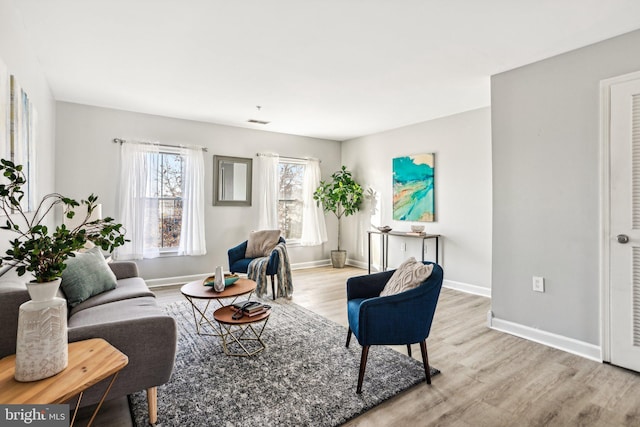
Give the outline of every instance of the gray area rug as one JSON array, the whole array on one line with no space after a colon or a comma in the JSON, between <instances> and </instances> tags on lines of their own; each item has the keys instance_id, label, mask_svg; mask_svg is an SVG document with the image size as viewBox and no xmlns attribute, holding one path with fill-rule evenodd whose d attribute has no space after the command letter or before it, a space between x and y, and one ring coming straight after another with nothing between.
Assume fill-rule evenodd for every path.
<instances>
[{"instance_id":1,"label":"gray area rug","mask_svg":"<svg viewBox=\"0 0 640 427\"><path fill-rule=\"evenodd\" d=\"M264 300L274 308L262 337L268 348L254 357L231 357L224 353L218 337L197 335L190 307L186 301L167 305L164 309L177 320L179 335L176 362L170 382L158 388L158 426L337 426L362 413L415 384L425 381L422 363L384 346L375 346L370 349L362 395L355 394L359 367L361 348L354 336L349 349L345 347L346 328L288 301L280 300L276 302ZM134 423L140 427L148 426L146 393L142 392L129 396ZM432 376L440 372L432 367Z\"/></svg>"}]
</instances>

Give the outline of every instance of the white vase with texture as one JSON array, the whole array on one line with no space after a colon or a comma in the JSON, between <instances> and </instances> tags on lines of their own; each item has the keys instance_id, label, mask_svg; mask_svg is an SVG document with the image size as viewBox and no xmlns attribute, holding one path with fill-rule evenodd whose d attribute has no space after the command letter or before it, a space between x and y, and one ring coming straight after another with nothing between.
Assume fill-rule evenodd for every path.
<instances>
[{"instance_id":1,"label":"white vase with texture","mask_svg":"<svg viewBox=\"0 0 640 427\"><path fill-rule=\"evenodd\" d=\"M22 304L19 309L18 328L16 347L16 357L15 380L22 382L34 381L53 376L66 368L68 364L67 303L65 299L56 297L61 281L59 278L51 282L42 283L30 282L26 285L32 300Z\"/></svg>"}]
</instances>

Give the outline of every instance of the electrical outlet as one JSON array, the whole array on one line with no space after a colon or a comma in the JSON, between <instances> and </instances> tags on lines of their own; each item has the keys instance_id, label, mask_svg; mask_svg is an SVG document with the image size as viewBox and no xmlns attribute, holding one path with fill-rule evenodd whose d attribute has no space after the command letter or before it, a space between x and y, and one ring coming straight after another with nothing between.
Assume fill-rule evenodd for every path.
<instances>
[{"instance_id":1,"label":"electrical outlet","mask_svg":"<svg viewBox=\"0 0 640 427\"><path fill-rule=\"evenodd\" d=\"M542 277L533 276L533 291L540 292L545 292L544 287L544 278Z\"/></svg>"},{"instance_id":2,"label":"electrical outlet","mask_svg":"<svg viewBox=\"0 0 640 427\"><path fill-rule=\"evenodd\" d=\"M407 251L406 250L406 242L401 242L400 246L400 250L403 252Z\"/></svg>"}]
</instances>

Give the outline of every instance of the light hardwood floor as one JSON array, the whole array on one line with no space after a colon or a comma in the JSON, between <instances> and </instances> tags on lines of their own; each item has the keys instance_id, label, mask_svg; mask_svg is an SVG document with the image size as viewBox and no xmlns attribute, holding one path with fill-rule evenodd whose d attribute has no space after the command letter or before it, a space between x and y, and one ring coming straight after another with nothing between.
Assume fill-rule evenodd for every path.
<instances>
[{"instance_id":1,"label":"light hardwood floor","mask_svg":"<svg viewBox=\"0 0 640 427\"><path fill-rule=\"evenodd\" d=\"M427 341L430 363L442 371L429 385L422 383L398 395L346 424L346 426L389 426L393 425L498 427L505 426L640 426L640 374L589 360L490 329L486 325L486 315L490 308L489 299L447 289L442 289L430 336ZM293 271L295 289L292 301L342 325L347 326L345 284L347 277L364 274L365 270L349 267L342 269L324 267ZM155 290L160 303L183 300L178 287ZM117 420L118 416L112 413L109 422L102 425L126 425L125 420ZM415 346L412 352L415 358L420 358L419 346ZM406 347L395 348L406 354ZM366 378L362 391L367 392Z\"/></svg>"}]
</instances>

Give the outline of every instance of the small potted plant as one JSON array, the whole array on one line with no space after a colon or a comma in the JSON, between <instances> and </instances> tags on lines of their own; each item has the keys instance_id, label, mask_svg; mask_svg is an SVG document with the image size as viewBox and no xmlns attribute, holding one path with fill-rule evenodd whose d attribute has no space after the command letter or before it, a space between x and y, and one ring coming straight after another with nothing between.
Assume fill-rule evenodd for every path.
<instances>
[{"instance_id":1,"label":"small potted plant","mask_svg":"<svg viewBox=\"0 0 640 427\"><path fill-rule=\"evenodd\" d=\"M6 218L6 222L0 228L17 234L16 238L9 241L9 248L0 260L0 266L9 266L0 276L11 268L15 268L20 277L29 271L35 277L31 283L43 284L60 278L65 267L65 261L70 257L75 256L74 252L82 249L89 240L104 250L110 251L125 243L123 226L110 218L88 221L96 207L97 196L91 195L80 203L57 193L45 195L32 213L26 213L21 202L24 196L22 188L26 181L22 166L5 159L0 159L0 173L5 177L0 187L0 209ZM43 221L53 210L55 206L62 205L66 218L73 218L75 214L74 209L81 205L86 205L87 216L75 229L67 229L64 224L57 226L52 233Z\"/></svg>"},{"instance_id":2,"label":"small potted plant","mask_svg":"<svg viewBox=\"0 0 640 427\"><path fill-rule=\"evenodd\" d=\"M343 268L345 264L347 255L346 251L341 249L341 218L356 213L360 208L363 198L363 188L352 178L352 173L342 166L341 170L333 173L329 182L321 181L319 186L315 191L313 197L319 207L321 203L324 211L334 213L338 220L338 245L337 250L331 250L331 256L332 264L334 268Z\"/></svg>"}]
</instances>

